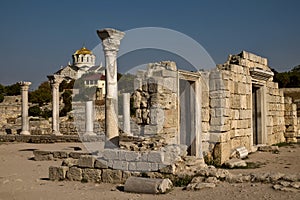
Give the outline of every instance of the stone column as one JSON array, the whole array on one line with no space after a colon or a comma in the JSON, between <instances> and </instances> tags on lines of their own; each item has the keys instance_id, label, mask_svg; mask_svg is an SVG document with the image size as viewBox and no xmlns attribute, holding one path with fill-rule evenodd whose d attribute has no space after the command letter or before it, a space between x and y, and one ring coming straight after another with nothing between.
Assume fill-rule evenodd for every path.
<instances>
[{"instance_id":1,"label":"stone column","mask_svg":"<svg viewBox=\"0 0 300 200\"><path fill-rule=\"evenodd\" d=\"M132 135L130 129L130 93L123 93L123 129L124 133L129 134L127 135Z\"/></svg>"},{"instance_id":2,"label":"stone column","mask_svg":"<svg viewBox=\"0 0 300 200\"><path fill-rule=\"evenodd\" d=\"M52 89L52 133L55 135L62 135L59 130L59 97L60 99L59 90L59 86L62 81L63 81L63 77L59 75L51 75L47 77L50 81Z\"/></svg>"},{"instance_id":3,"label":"stone column","mask_svg":"<svg viewBox=\"0 0 300 200\"><path fill-rule=\"evenodd\" d=\"M87 101L85 107L85 134L83 135L92 136L96 136L96 135L93 131L94 120L93 105L93 101Z\"/></svg>"},{"instance_id":4,"label":"stone column","mask_svg":"<svg viewBox=\"0 0 300 200\"><path fill-rule=\"evenodd\" d=\"M117 53L119 49L120 41L124 36L124 33L114 29L105 29L101 30L98 30L97 33L99 37L102 41L103 49L105 56L106 78L106 96L105 103L106 101L105 108L105 119L106 135L107 139L111 141L115 144L119 143L118 142L119 131L118 124L118 101L117 78L117 63L116 61L117 57Z\"/></svg>"},{"instance_id":5,"label":"stone column","mask_svg":"<svg viewBox=\"0 0 300 200\"><path fill-rule=\"evenodd\" d=\"M18 83L21 87L22 105L22 130L20 134L23 135L30 135L29 128L28 110L28 91L29 87L31 84L31 82L28 82L22 81Z\"/></svg>"}]
</instances>

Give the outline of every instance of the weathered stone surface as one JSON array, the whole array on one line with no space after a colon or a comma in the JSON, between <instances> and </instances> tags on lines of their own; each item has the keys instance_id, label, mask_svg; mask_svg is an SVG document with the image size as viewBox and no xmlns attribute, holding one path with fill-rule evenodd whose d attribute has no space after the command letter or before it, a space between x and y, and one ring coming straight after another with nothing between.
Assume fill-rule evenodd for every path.
<instances>
[{"instance_id":1,"label":"weathered stone surface","mask_svg":"<svg viewBox=\"0 0 300 200\"><path fill-rule=\"evenodd\" d=\"M78 160L78 166L82 168L94 168L95 158L94 156L88 155L82 155Z\"/></svg>"},{"instance_id":2,"label":"weathered stone surface","mask_svg":"<svg viewBox=\"0 0 300 200\"><path fill-rule=\"evenodd\" d=\"M286 181L288 181L295 182L299 180L297 175L289 174L286 175L281 178Z\"/></svg>"},{"instance_id":3,"label":"weathered stone surface","mask_svg":"<svg viewBox=\"0 0 300 200\"><path fill-rule=\"evenodd\" d=\"M300 182L294 182L290 183L290 186L297 189L300 189Z\"/></svg>"},{"instance_id":4,"label":"weathered stone surface","mask_svg":"<svg viewBox=\"0 0 300 200\"><path fill-rule=\"evenodd\" d=\"M279 151L279 147L277 146L259 146L258 149L258 151L267 152L271 152L278 153Z\"/></svg>"},{"instance_id":5,"label":"weathered stone surface","mask_svg":"<svg viewBox=\"0 0 300 200\"><path fill-rule=\"evenodd\" d=\"M119 154L118 153L119 151L115 149L104 149L103 151L103 155L104 159L109 160L114 160L119 158Z\"/></svg>"},{"instance_id":6,"label":"weathered stone surface","mask_svg":"<svg viewBox=\"0 0 300 200\"><path fill-rule=\"evenodd\" d=\"M69 155L69 157L76 159L77 159L81 158L79 157L83 155L87 155L90 153L80 152L70 152Z\"/></svg>"},{"instance_id":7,"label":"weathered stone surface","mask_svg":"<svg viewBox=\"0 0 300 200\"><path fill-rule=\"evenodd\" d=\"M67 173L67 176L68 180L73 181L81 181L82 179L82 169L75 167L70 167Z\"/></svg>"},{"instance_id":8,"label":"weathered stone surface","mask_svg":"<svg viewBox=\"0 0 300 200\"><path fill-rule=\"evenodd\" d=\"M35 150L34 152L33 150L34 158L36 161L52 160L53 160L53 155L51 151Z\"/></svg>"},{"instance_id":9,"label":"weathered stone surface","mask_svg":"<svg viewBox=\"0 0 300 200\"><path fill-rule=\"evenodd\" d=\"M186 188L186 190L199 190L207 188L213 188L217 186L213 183L205 183L199 182L201 183L193 183L189 184Z\"/></svg>"},{"instance_id":10,"label":"weathered stone surface","mask_svg":"<svg viewBox=\"0 0 300 200\"><path fill-rule=\"evenodd\" d=\"M82 169L82 181L89 182L101 182L101 175L102 171L98 169L93 169L85 168L87 169Z\"/></svg>"},{"instance_id":11,"label":"weathered stone surface","mask_svg":"<svg viewBox=\"0 0 300 200\"><path fill-rule=\"evenodd\" d=\"M125 161L114 160L113 163L113 169L122 170L123 170L127 171L128 169L128 163L129 162Z\"/></svg>"},{"instance_id":12,"label":"weathered stone surface","mask_svg":"<svg viewBox=\"0 0 300 200\"><path fill-rule=\"evenodd\" d=\"M151 163L147 162L137 162L136 165L136 170L139 171L145 172L150 171L151 171Z\"/></svg>"},{"instance_id":13,"label":"weathered stone surface","mask_svg":"<svg viewBox=\"0 0 300 200\"><path fill-rule=\"evenodd\" d=\"M224 163L227 167L231 168L242 167L246 167L247 165L247 164L244 160L236 159L231 159L229 160Z\"/></svg>"},{"instance_id":14,"label":"weathered stone surface","mask_svg":"<svg viewBox=\"0 0 300 200\"><path fill-rule=\"evenodd\" d=\"M123 171L119 170L103 169L102 174L102 182L107 183L120 183L122 180L122 172Z\"/></svg>"},{"instance_id":15,"label":"weathered stone surface","mask_svg":"<svg viewBox=\"0 0 300 200\"><path fill-rule=\"evenodd\" d=\"M94 166L95 168L100 169L107 169L108 167L108 162L106 160L100 159L99 158L95 161Z\"/></svg>"},{"instance_id":16,"label":"weathered stone surface","mask_svg":"<svg viewBox=\"0 0 300 200\"><path fill-rule=\"evenodd\" d=\"M66 174L69 168L65 166L61 166L57 167L53 166L50 166L49 169L49 179L53 181L58 180L58 181L63 180L66 178Z\"/></svg>"},{"instance_id":17,"label":"weathered stone surface","mask_svg":"<svg viewBox=\"0 0 300 200\"><path fill-rule=\"evenodd\" d=\"M173 186L172 182L168 179L153 179L149 178L133 177L129 177L125 183L124 188L125 191L128 192L140 193L155 194L162 194L167 192L171 190Z\"/></svg>"},{"instance_id":18,"label":"weathered stone surface","mask_svg":"<svg viewBox=\"0 0 300 200\"><path fill-rule=\"evenodd\" d=\"M157 163L163 163L164 161L164 153L159 151L150 151L148 154L148 162Z\"/></svg>"},{"instance_id":19,"label":"weathered stone surface","mask_svg":"<svg viewBox=\"0 0 300 200\"><path fill-rule=\"evenodd\" d=\"M78 166L78 159L71 158L67 158L63 160L62 165L62 166L66 166L70 167L74 166Z\"/></svg>"},{"instance_id":20,"label":"weathered stone surface","mask_svg":"<svg viewBox=\"0 0 300 200\"><path fill-rule=\"evenodd\" d=\"M240 148L236 148L238 158L243 159L247 157L248 155L248 150L244 147L238 147Z\"/></svg>"},{"instance_id":21,"label":"weathered stone surface","mask_svg":"<svg viewBox=\"0 0 300 200\"><path fill-rule=\"evenodd\" d=\"M53 157L56 158L61 159L69 157L68 156L68 152L64 151L54 151L53 153Z\"/></svg>"},{"instance_id":22,"label":"weathered stone surface","mask_svg":"<svg viewBox=\"0 0 300 200\"><path fill-rule=\"evenodd\" d=\"M271 182L275 182L279 180L280 179L285 176L285 174L278 172L274 172L276 173L271 173L269 176Z\"/></svg>"},{"instance_id":23,"label":"weathered stone surface","mask_svg":"<svg viewBox=\"0 0 300 200\"><path fill-rule=\"evenodd\" d=\"M176 170L176 168L175 164L171 164L169 165L159 165L159 170L161 173L170 174L175 174Z\"/></svg>"}]
</instances>

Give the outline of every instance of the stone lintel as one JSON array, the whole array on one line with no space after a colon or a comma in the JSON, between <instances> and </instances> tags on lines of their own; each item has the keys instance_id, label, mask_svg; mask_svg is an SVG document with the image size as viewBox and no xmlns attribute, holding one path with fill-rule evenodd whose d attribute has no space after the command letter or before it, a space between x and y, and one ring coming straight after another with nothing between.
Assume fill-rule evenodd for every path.
<instances>
[{"instance_id":1,"label":"stone lintel","mask_svg":"<svg viewBox=\"0 0 300 200\"><path fill-rule=\"evenodd\" d=\"M254 67L252 68L250 68L250 75L254 78L260 80L265 80L265 81L274 76L274 73L272 71L268 71Z\"/></svg>"}]
</instances>

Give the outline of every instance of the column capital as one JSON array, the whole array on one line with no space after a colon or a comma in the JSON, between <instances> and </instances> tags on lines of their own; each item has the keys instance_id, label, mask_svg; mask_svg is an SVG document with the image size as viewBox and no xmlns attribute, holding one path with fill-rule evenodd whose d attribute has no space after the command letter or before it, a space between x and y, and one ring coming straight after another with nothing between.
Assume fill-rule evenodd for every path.
<instances>
[{"instance_id":1,"label":"column capital","mask_svg":"<svg viewBox=\"0 0 300 200\"><path fill-rule=\"evenodd\" d=\"M97 30L97 33L99 37L102 41L102 43L104 51L118 51L119 49L121 39L124 37L125 33L111 28L105 28L107 29Z\"/></svg>"},{"instance_id":2,"label":"column capital","mask_svg":"<svg viewBox=\"0 0 300 200\"><path fill-rule=\"evenodd\" d=\"M31 82L27 81L21 81L17 83L21 86L22 91L23 90L28 90L30 85L31 85Z\"/></svg>"},{"instance_id":3,"label":"column capital","mask_svg":"<svg viewBox=\"0 0 300 200\"><path fill-rule=\"evenodd\" d=\"M55 74L53 75L49 75L47 76L49 80L51 85L59 85L63 80L63 76Z\"/></svg>"}]
</instances>

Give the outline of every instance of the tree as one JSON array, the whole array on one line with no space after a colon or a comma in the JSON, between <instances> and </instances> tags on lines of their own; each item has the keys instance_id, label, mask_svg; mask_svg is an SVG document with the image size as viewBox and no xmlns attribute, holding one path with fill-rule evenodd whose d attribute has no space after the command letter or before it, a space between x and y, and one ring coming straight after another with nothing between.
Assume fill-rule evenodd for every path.
<instances>
[{"instance_id":1,"label":"tree","mask_svg":"<svg viewBox=\"0 0 300 200\"><path fill-rule=\"evenodd\" d=\"M20 95L21 91L20 93L21 88L19 84L18 83L14 83L16 84L10 85L5 87L5 94L8 96L13 96Z\"/></svg>"},{"instance_id":2,"label":"tree","mask_svg":"<svg viewBox=\"0 0 300 200\"><path fill-rule=\"evenodd\" d=\"M4 96L1 92L0 94L0 103L2 103L4 99Z\"/></svg>"},{"instance_id":3,"label":"tree","mask_svg":"<svg viewBox=\"0 0 300 200\"><path fill-rule=\"evenodd\" d=\"M65 90L65 91L62 95L64 106L62 110L60 112L60 116L66 116L68 112L70 112L72 109L72 91L70 90Z\"/></svg>"},{"instance_id":4,"label":"tree","mask_svg":"<svg viewBox=\"0 0 300 200\"><path fill-rule=\"evenodd\" d=\"M42 83L41 84L38 88L38 89L34 91L29 93L29 102L36 103L37 103L41 106L42 105L51 102L52 97L50 84L48 83L50 82L46 81Z\"/></svg>"},{"instance_id":5,"label":"tree","mask_svg":"<svg viewBox=\"0 0 300 200\"><path fill-rule=\"evenodd\" d=\"M287 88L300 87L300 65L296 65L292 70L285 72L278 73L276 70L272 70L274 73L274 81L277 82L278 82L280 88Z\"/></svg>"},{"instance_id":6,"label":"tree","mask_svg":"<svg viewBox=\"0 0 300 200\"><path fill-rule=\"evenodd\" d=\"M73 80L66 81L68 80L64 80L60 83L59 90L61 92L62 92L67 89L73 89L75 80L71 79Z\"/></svg>"},{"instance_id":7,"label":"tree","mask_svg":"<svg viewBox=\"0 0 300 200\"><path fill-rule=\"evenodd\" d=\"M34 116L35 117L40 116L42 111L41 110L39 106L33 106L29 108L28 112L29 116Z\"/></svg>"}]
</instances>

